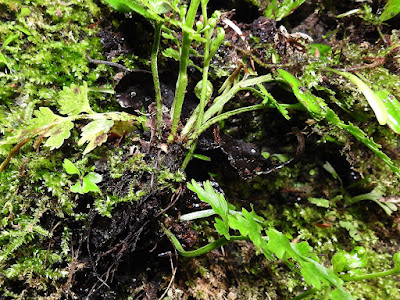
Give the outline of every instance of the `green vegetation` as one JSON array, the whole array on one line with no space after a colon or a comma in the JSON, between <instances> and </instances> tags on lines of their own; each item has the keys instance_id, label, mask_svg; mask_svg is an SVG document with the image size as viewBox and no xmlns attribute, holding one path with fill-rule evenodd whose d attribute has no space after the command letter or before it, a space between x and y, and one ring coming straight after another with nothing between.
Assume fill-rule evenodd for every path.
<instances>
[{"instance_id":1,"label":"green vegetation","mask_svg":"<svg viewBox=\"0 0 400 300\"><path fill-rule=\"evenodd\" d=\"M275 257L284 261L289 265L290 269L299 271L308 285L312 285L314 288L293 299L302 299L323 289L325 299L354 299L342 286L344 282L364 280L384 276L399 274L400 270L399 251L393 256L394 266L391 270L367 274L354 273L353 270L367 266L366 250L361 247L356 248L349 254L343 251L336 253L332 258L332 270L326 268L320 264L318 259L307 242L295 243L290 243L289 238L269 225L267 221L256 214L253 209L249 212L244 208L240 211L229 209L232 205L227 202L222 194L215 192L209 181L203 183L204 189L193 180L188 185L189 189L195 192L201 200L211 205L212 213L205 211L196 214L181 216L182 220L188 221L216 214L221 218L216 217L214 226L217 232L223 237L212 243L197 250L185 251L177 239L168 229L164 229L176 248L179 254L190 257L204 254L232 241L249 239L267 259L271 260ZM229 228L240 232L240 236L231 236Z\"/></svg>"},{"instance_id":2,"label":"green vegetation","mask_svg":"<svg viewBox=\"0 0 400 300\"><path fill-rule=\"evenodd\" d=\"M68 174L73 175L78 175L80 180L77 183L70 187L71 192L78 193L82 194L90 192L97 192L101 193L100 189L99 188L96 184L102 181L102 177L101 175L94 172L91 172L84 176L83 177L82 171L79 170L70 160L66 159L64 159L63 167Z\"/></svg>"},{"instance_id":3,"label":"green vegetation","mask_svg":"<svg viewBox=\"0 0 400 300\"><path fill-rule=\"evenodd\" d=\"M30 299L92 296L95 292L113 288L116 278L131 278L132 274L117 276L119 264L144 253L156 256L158 240L168 237L180 255L193 259L224 247L237 247L232 255L246 267L238 269L238 286L252 276L258 280L253 286L243 285L236 294L249 298L270 289L276 298L355 299L369 295L375 299L400 296L400 285L390 275L400 274L395 224L398 220L397 203L389 197L398 195L400 173L397 142L400 131L399 49L400 39L397 29L388 34L387 23L399 13L400 1L390 0L376 13L367 5L331 18L345 21L352 17L377 30L377 44L360 45L336 30L328 32L318 44L305 34L289 34L284 28L276 29L275 23L300 11L307 1L252 1L270 21L238 28L222 11L208 12L208 0L140 0L70 1L28 0L10 1L0 0L0 135L0 153L3 161L0 168L0 293L4 298ZM206 181L200 186L194 179L186 186L212 208L181 215L187 209L185 201L179 201L185 188L186 170L192 158L214 163L212 155L195 153L199 137L213 129L213 143L222 145L218 130L235 135L234 122L239 114L251 116L244 141L256 144L275 136L289 135L283 128L302 127L295 132L299 145L295 151L282 147L260 149L259 161L271 163L271 169L256 168L254 179L248 183L225 182L218 169L215 175L233 199L229 202ZM131 16L145 17L136 22L151 25L150 29L138 26L141 33L153 30L153 45L148 49L148 57L138 57L124 49L109 58L127 74L138 65L152 71L155 106L137 111L120 108L114 98L117 77L107 61L103 61L99 31L115 30ZM348 184L331 163L335 158L307 154L300 160L304 135L312 136L312 146L331 145L327 156L340 151L360 178ZM170 57L179 63L172 105L169 109L162 91L162 72ZM122 298L148 286L145 269L134 274L142 284L123 281L115 289ZM190 279L176 282L188 296L206 298L205 288ZM178 229L177 218L190 223L200 237L191 244ZM193 273L204 279L209 277L213 264L201 259ZM236 199L262 199L239 211ZM253 252L247 262L243 253L247 247L264 256L256 257ZM257 35L270 22L270 36ZM327 0L317 4L320 11L330 7ZM77 288L81 278L87 278L84 289ZM229 160L234 160L228 150L223 149ZM290 203L291 192L299 202ZM125 15L114 13L106 3ZM376 219L370 220L371 211L376 211ZM190 109L196 96L199 101ZM205 218L217 215L213 221Z\"/></svg>"}]
</instances>

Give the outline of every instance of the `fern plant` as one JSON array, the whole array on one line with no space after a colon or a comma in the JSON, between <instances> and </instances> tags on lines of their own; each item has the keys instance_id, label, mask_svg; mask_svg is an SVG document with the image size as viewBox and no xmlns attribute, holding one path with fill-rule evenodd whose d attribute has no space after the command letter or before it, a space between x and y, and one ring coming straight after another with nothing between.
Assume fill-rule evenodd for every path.
<instances>
[{"instance_id":1,"label":"fern plant","mask_svg":"<svg viewBox=\"0 0 400 300\"><path fill-rule=\"evenodd\" d=\"M100 174L94 172L90 172L83 177L84 173L80 170L68 159L64 159L63 167L66 172L71 175L78 175L80 180L72 186L70 188L71 192L78 193L82 194L90 192L97 192L101 194L101 192L97 184L97 183L101 182L102 178Z\"/></svg>"},{"instance_id":2,"label":"fern plant","mask_svg":"<svg viewBox=\"0 0 400 300\"><path fill-rule=\"evenodd\" d=\"M323 119L345 130L354 136L358 140L366 145L378 157L383 160L397 176L400 177L400 169L385 153L380 150L381 146L373 141L369 136L358 127L351 123L347 124L341 120L333 110L329 108L324 99L316 96L303 86L299 80L288 72L284 70L277 70L282 78L291 88L295 96L302 105L311 115L314 119L319 120ZM328 69L347 78L358 87L360 91L364 94L375 113L379 123L382 125L387 125L393 129L396 133L400 134L397 130L400 119L400 102L386 90L380 88L380 92L375 92L363 81L355 75L345 72Z\"/></svg>"},{"instance_id":3,"label":"fern plant","mask_svg":"<svg viewBox=\"0 0 400 300\"><path fill-rule=\"evenodd\" d=\"M63 144L65 140L69 138L75 122L82 120L89 120L90 122L82 128L82 133L77 145L87 144L83 152L83 156L88 153L98 146L106 142L109 133L114 131L118 134L131 131L136 126L140 126L145 122L146 116L137 116L122 112L97 113L92 110L89 103L88 94L90 90L85 82L81 87L73 84L69 87L64 87L58 96L59 111L61 115L55 114L49 107L41 107L33 112L35 117L29 121L27 128L20 130L0 143L2 145L16 144L7 157L0 166L0 172L3 171L9 161L18 151L24 145L35 138L34 147L36 150L46 137L47 139L44 145L52 150L60 148Z\"/></svg>"},{"instance_id":4,"label":"fern plant","mask_svg":"<svg viewBox=\"0 0 400 300\"><path fill-rule=\"evenodd\" d=\"M174 56L179 60L179 75L177 81L175 95L171 110L171 131L168 139L170 143L177 140L184 141L185 147L191 147L182 165L183 170L192 157L196 146L196 142L201 133L214 124L232 116L241 113L259 109L276 108L285 118L290 119L287 109L298 109L297 105L279 104L265 88L263 83L283 80L290 85L294 94L305 109L317 120L323 119L347 131L364 144L386 163L396 175L400 177L400 169L387 155L380 150L381 146L376 143L359 128L351 123L346 124L340 120L333 110L329 108L323 99L315 96L309 91L304 92L302 85L295 77L285 70L279 70L275 76L271 74L250 78L245 74L241 81L235 73L227 79L220 89L220 95L211 100L211 96L213 89L212 83L208 80L210 63L211 59L223 41L225 33L223 28L216 26L221 14L216 10L209 19L207 12L208 0L191 0L188 9L184 6L179 7L177 1L133 0L105 0L116 9L122 12L137 12L154 23L155 30L151 62L157 105L157 118L159 125L162 119L162 102L159 84L157 65L157 59L161 35L164 30L167 39L172 39L179 50ZM379 123L384 126L387 122L392 129L399 125L400 118L400 104L395 97L382 89L378 94L371 90L363 80L352 74L332 69L327 69L347 78L356 85L364 94L375 113ZM188 82L187 69L189 62L189 55L193 42L200 42L204 48L202 72L202 79L198 84L200 102L178 135L177 131ZM222 113L224 106L239 92L247 89L264 100L259 104L240 108L235 110ZM284 3L270 3L265 13L269 17L280 20L289 14L305 1L284 1ZM200 6L204 21L196 23L196 30L193 29L196 14ZM183 35L181 44L177 39L170 26L180 29ZM395 12L394 4L387 3L384 14L388 11ZM205 106L211 101L210 108Z\"/></svg>"},{"instance_id":5,"label":"fern plant","mask_svg":"<svg viewBox=\"0 0 400 300\"><path fill-rule=\"evenodd\" d=\"M317 255L313 253L312 248L307 242L291 242L285 234L268 225L265 219L256 214L254 210L249 211L244 208L240 211L236 210L225 198L221 193L215 192L209 181L203 182L203 187L193 180L188 185L189 189L196 193L200 200L210 205L211 209L188 214L181 216L180 221L190 221L215 215L214 226L218 234L223 237L212 243L195 250L184 250L178 239L166 227L162 228L173 244L179 254L188 257L203 255L228 243L238 240L250 240L260 252L269 260L282 259L292 270L300 272L307 284L314 287L303 294L293 299L302 299L319 291L323 291L326 298L335 300L354 299L351 295L343 286L345 282L364 280L384 276L400 274L400 251L393 256L394 266L391 270L368 274L353 274L354 270L366 266L367 262L364 248L358 248L349 253L342 251L335 254L332 259L332 268L327 268L320 264ZM239 232L233 236L232 232Z\"/></svg>"},{"instance_id":6,"label":"fern plant","mask_svg":"<svg viewBox=\"0 0 400 300\"><path fill-rule=\"evenodd\" d=\"M154 24L155 31L151 57L151 67L155 92L157 133L167 129L162 123L163 117L162 102L157 63L161 36L173 41L178 50L168 49L179 62L179 73L176 85L175 94L170 114L169 143L182 143L188 154L182 164L184 170L193 156L199 136L212 125L238 114L260 109L276 108L286 119L290 119L288 109L305 109L317 120L325 120L347 131L369 148L390 167L395 174L400 177L400 169L387 155L380 150L381 147L370 138L358 127L351 123L345 124L328 106L322 98L315 96L301 85L300 81L288 72L279 68L276 73L252 77L245 73L242 77L240 73L241 68L228 77L219 90L219 95L212 100L213 86L208 78L211 60L224 40L225 30L217 25L221 16L221 12L215 11L209 18L207 11L208 0L191 0L189 6L179 6L179 1L149 0L105 0L120 12L135 12L142 15ZM144 122L144 117L117 112L98 114L91 109L86 95L90 90L85 83L81 86L65 87L59 96L60 113L67 116L60 116L53 113L49 108L43 107L34 112L36 118L32 119L27 128L0 143L5 144L17 144L0 167L0 172L22 146L35 137L39 137L34 146L38 146L43 138L48 138L45 145L52 149L58 149L68 137L75 121L80 120L92 120L83 129L78 145L88 143L83 156L106 141L108 133L122 127L122 131L126 132ZM372 91L362 79L352 74L326 67L326 72L333 72L349 79L363 92L376 115L379 123L383 125L387 124L399 133L398 126L400 119L400 102L386 90ZM182 109L188 84L187 68L190 62L189 54L196 51L199 42L204 49L202 72L202 80L196 85L200 102L184 125L180 127ZM263 84L269 82L282 82L289 84L301 107L295 104L281 104L268 92ZM261 103L223 112L224 107L239 91L249 91L262 99ZM287 8L289 12L301 5L303 1L297 1ZM202 14L202 21L195 24L196 15L200 7ZM182 34L182 42L178 41L179 29ZM271 5L273 12L278 9Z\"/></svg>"},{"instance_id":7,"label":"fern plant","mask_svg":"<svg viewBox=\"0 0 400 300\"><path fill-rule=\"evenodd\" d=\"M188 151L182 166L183 170L192 158L198 137L210 126L240 113L269 108L275 109L286 119L290 119L289 110L307 111L316 121L325 121L348 132L368 147L391 168L396 175L400 176L399 168L366 133L352 123L342 121L323 99L316 96L303 85L301 81L289 72L281 69L262 76L250 75L239 66L223 83L213 99L214 87L209 79L211 60L225 39L225 31L219 24L222 14L217 11L209 15L207 9L208 0L192 0L187 7L176 0L105 0L117 10L127 13L136 11L154 24L154 40L151 55L151 67L155 91L157 128L156 135L161 139L160 131L166 129L169 143L179 143ZM254 212L243 209L239 211L227 202L221 194L215 192L207 181L202 188L193 180L189 187L199 195L200 199L211 205L212 210L181 217L187 220L217 214L214 227L222 237L215 242L196 250L186 251L168 229L164 229L181 255L186 256L200 255L234 240L250 240L268 259L283 259L292 269L301 273L308 284L315 287L305 294L320 290L333 299L351 299L351 295L342 287L345 281L358 280L399 273L398 264L398 254L394 255L395 267L391 270L372 275L353 276L350 271L362 265L354 263L360 253L341 253L332 261L333 269L323 267L307 242L291 243L284 234L266 225L265 220ZM11 158L15 156L21 147L34 140L33 146L36 150L42 143L51 150L60 149L76 127L81 131L77 144L81 146L86 145L81 155L85 155L107 141L109 134L114 133L120 136L139 128L146 123L146 117L119 112L97 113L90 104L88 94L95 90L85 82L81 85L72 84L58 93L55 102L58 106L58 113L48 107L40 107L34 111L32 119L27 112L26 128L5 133L6 137L0 144L3 153L9 151L7 158L0 166L0 171L4 170ZM42 273L52 278L66 276L65 271L37 266L48 258L46 251L32 247L28 261L18 260L17 250L37 238L50 238L52 233L38 225L39 219L36 214L32 220L24 216L17 219L23 230L18 232L6 227L0 236L3 245L0 266L8 278L15 278L25 270L29 270L29 283L34 284L33 274ZM322 73L339 75L349 80L364 94L381 125L387 125L399 134L400 103L388 90L373 86L369 88L364 78L344 71L326 67L318 70ZM158 72L158 60L161 37L170 40L178 50L171 48L164 51L165 56L173 57L179 61L179 74L170 115L170 128L163 123L162 100ZM196 86L199 103L185 123L181 125L181 114L189 81L187 69L191 63L190 56L191 52L202 58L202 65L196 68L202 72L202 79ZM99 192L99 176L85 175L66 160L63 167L70 175L79 175L79 183L70 189L74 193ZM298 104L279 103L268 91L264 83L286 83L298 100ZM281 20L305 1L290 1L273 1L267 15ZM259 104L224 111L226 104L242 91L250 92L261 99ZM110 217L113 205L124 200L116 200L107 196L102 199L96 199L94 205L101 214ZM184 180L183 173L172 174L162 168L155 180L170 180L176 182ZM18 67L1 47L0 61L7 69L14 70ZM48 264L59 262L67 256L68 246L63 253L49 252ZM128 200L139 200L150 191L141 190L136 194L127 196ZM3 43L2 48L13 42L14 36L10 35ZM201 9L202 21L196 21L196 15ZM154 174L157 166L146 169L149 173ZM4 209L4 215L12 215L12 210ZM12 266L7 268L5 262L13 262ZM201 56L196 50L200 48L204 51ZM57 194L62 193L62 187L58 187ZM24 33L30 37L30 32L24 29ZM354 202L364 199L354 197ZM34 41L39 36L31 36ZM40 258L35 261L34 254ZM35 104L30 104L32 110Z\"/></svg>"},{"instance_id":8,"label":"fern plant","mask_svg":"<svg viewBox=\"0 0 400 300\"><path fill-rule=\"evenodd\" d=\"M137 12L153 23L155 29L153 46L151 56L151 67L153 75L157 107L157 119L160 127L162 116L162 100L158 75L157 60L160 41L160 35L172 40L178 48L178 52L169 48L168 54L179 60L179 73L176 85L175 94L171 110L171 125L168 142L173 143L177 141L183 142L184 146L190 149L182 165L182 170L186 167L193 155L197 140L200 134L212 125L236 114L264 108L279 106L270 94L262 92L258 87L261 83L271 81L271 75L260 76L253 78L249 78L245 74L241 80L237 73L231 75L219 89L220 95L211 101L213 86L208 78L211 60L224 40L225 30L217 25L221 16L219 10L208 16L207 8L208 0L191 0L189 6L179 6L177 1L163 1L145 0L141 1L129 0L105 0L117 10L123 12ZM178 131L184 99L187 92L188 80L187 68L190 62L189 55L191 51L195 53L194 43L200 43L204 49L202 72L202 79L197 85L198 95L200 102L184 126ZM238 92L244 90L250 90L264 98L262 103L219 114L223 108ZM196 15L200 7L202 14L202 21L195 22ZM175 32L176 28L182 32L182 42L178 41L179 32Z\"/></svg>"}]
</instances>

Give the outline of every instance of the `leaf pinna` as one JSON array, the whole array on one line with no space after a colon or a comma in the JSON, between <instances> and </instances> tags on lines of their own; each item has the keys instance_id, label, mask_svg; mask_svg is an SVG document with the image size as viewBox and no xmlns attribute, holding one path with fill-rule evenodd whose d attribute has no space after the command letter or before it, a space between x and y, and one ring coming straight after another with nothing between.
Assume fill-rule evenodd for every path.
<instances>
[{"instance_id":1,"label":"leaf pinna","mask_svg":"<svg viewBox=\"0 0 400 300\"><path fill-rule=\"evenodd\" d=\"M60 148L71 135L71 131L74 127L74 122L81 120L87 120L92 121L82 128L81 137L78 142L78 145L88 144L83 152L83 156L87 154L97 147L107 141L108 133L112 131L115 125L117 133L122 128L128 128L132 129L136 126L141 126L146 120L146 116L137 116L122 112L97 113L92 110L89 103L88 94L89 90L85 82L80 86L72 85L59 92L58 104L60 113L68 115L66 116L60 116L56 114L48 107L39 107L39 109L34 111L35 118L31 119L26 129L21 130L14 135L3 141L0 144L16 144L6 159L0 167L0 172L4 169L8 161L17 153L20 148L32 139L37 138L33 146L37 149L44 138L48 138L44 145L52 150ZM126 122L133 125L128 127Z\"/></svg>"},{"instance_id":2,"label":"leaf pinna","mask_svg":"<svg viewBox=\"0 0 400 300\"><path fill-rule=\"evenodd\" d=\"M64 159L63 167L66 172L71 175L78 175L80 180L70 187L71 192L76 193L83 194L91 192L96 192L102 194L97 184L102 181L102 176L94 172L90 172L83 176L85 172L77 168L75 164L68 159Z\"/></svg>"}]
</instances>

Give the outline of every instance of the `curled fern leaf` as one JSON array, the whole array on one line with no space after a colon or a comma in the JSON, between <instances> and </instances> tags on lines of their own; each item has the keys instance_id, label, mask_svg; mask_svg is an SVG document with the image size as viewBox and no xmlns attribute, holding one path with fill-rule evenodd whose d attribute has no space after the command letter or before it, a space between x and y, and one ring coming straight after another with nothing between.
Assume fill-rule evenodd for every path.
<instances>
[{"instance_id":1,"label":"curled fern leaf","mask_svg":"<svg viewBox=\"0 0 400 300\"><path fill-rule=\"evenodd\" d=\"M107 134L112 126L114 125L114 121L106 119L101 119L93 121L85 126L82 130L81 138L78 142L78 145L82 145L86 142L89 142L83 153L84 156L98 146L106 142L107 138Z\"/></svg>"}]
</instances>

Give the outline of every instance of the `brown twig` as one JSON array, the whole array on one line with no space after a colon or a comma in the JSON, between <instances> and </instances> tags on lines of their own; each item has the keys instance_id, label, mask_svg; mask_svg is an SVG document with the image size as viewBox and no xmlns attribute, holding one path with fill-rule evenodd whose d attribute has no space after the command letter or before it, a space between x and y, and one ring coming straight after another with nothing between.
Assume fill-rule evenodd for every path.
<instances>
[{"instance_id":1,"label":"brown twig","mask_svg":"<svg viewBox=\"0 0 400 300\"><path fill-rule=\"evenodd\" d=\"M155 217L157 218L166 211L174 205L180 197L180 196L182 192L182 185L180 185L178 189L171 198L171 200L168 206L158 213L157 213Z\"/></svg>"},{"instance_id":2,"label":"brown twig","mask_svg":"<svg viewBox=\"0 0 400 300\"><path fill-rule=\"evenodd\" d=\"M107 65L121 69L127 72L138 72L147 73L151 73L150 71L138 69L130 69L120 64L113 62L101 60L93 59L86 55L86 59L91 63L96 64L102 64Z\"/></svg>"},{"instance_id":3,"label":"brown twig","mask_svg":"<svg viewBox=\"0 0 400 300\"><path fill-rule=\"evenodd\" d=\"M13 148L9 153L6 158L2 163L0 166L0 173L3 171L9 162L19 151L22 147L32 139L32 137L28 137L21 141L15 146Z\"/></svg>"},{"instance_id":4,"label":"brown twig","mask_svg":"<svg viewBox=\"0 0 400 300\"><path fill-rule=\"evenodd\" d=\"M297 64L292 63L280 64L274 63L268 64L263 62L249 50L243 49L234 45L230 44L228 45L232 47L236 50L240 52L245 55L249 56L252 60L262 67L266 68L267 69L276 68L293 67L297 65Z\"/></svg>"},{"instance_id":5,"label":"brown twig","mask_svg":"<svg viewBox=\"0 0 400 300\"><path fill-rule=\"evenodd\" d=\"M174 281L177 270L177 267L174 267L172 259L172 254L170 253L169 255L170 259L172 274L171 273L171 278L167 287L163 294L162 293L161 297L157 299L159 300L164 299L165 295L166 296ZM177 253L174 254L176 254L176 258L177 257ZM176 252L176 250L174 251Z\"/></svg>"}]
</instances>

